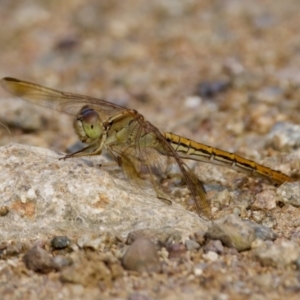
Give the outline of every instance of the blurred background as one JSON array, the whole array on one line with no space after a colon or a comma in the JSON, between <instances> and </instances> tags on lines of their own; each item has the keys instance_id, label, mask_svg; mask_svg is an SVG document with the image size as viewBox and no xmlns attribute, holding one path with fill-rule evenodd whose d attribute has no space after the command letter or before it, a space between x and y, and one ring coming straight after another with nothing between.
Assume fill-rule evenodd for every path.
<instances>
[{"instance_id":1,"label":"blurred background","mask_svg":"<svg viewBox=\"0 0 300 300\"><path fill-rule=\"evenodd\" d=\"M10 76L65 91L97 97L125 106L136 109L162 131L170 131L228 151L233 151L256 160L283 150L266 143L266 137L277 122L299 123L300 71L300 35L299 0L274 1L270 0L251 0L247 1L229 0L200 1L194 0L155 0L151 1L91 0L51 0L0 0L0 50L0 77ZM61 151L65 151L78 140L72 128L72 118L63 114L33 106L10 95L0 88L1 110L0 119L9 126L10 135L5 128L1 128L1 146L13 141Z\"/></svg>"}]
</instances>

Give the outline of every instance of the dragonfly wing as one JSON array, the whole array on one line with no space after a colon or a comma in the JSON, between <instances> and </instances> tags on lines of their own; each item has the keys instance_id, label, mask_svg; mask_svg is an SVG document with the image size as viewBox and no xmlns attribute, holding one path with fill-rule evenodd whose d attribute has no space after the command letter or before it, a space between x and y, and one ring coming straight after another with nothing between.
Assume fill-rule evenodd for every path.
<instances>
[{"instance_id":1,"label":"dragonfly wing","mask_svg":"<svg viewBox=\"0 0 300 300\"><path fill-rule=\"evenodd\" d=\"M113 115L124 110L125 108L103 100L87 96L63 92L48 88L32 83L12 78L6 77L1 80L1 85L11 93L26 100L35 104L60 111L71 115L76 116L83 106L87 105L98 112L102 120L106 120Z\"/></svg>"},{"instance_id":2,"label":"dragonfly wing","mask_svg":"<svg viewBox=\"0 0 300 300\"><path fill-rule=\"evenodd\" d=\"M119 143L111 146L112 151L117 153L121 157L125 157L125 159L130 161L136 173L132 172L133 176L141 175L142 172L147 173L149 178L153 185L159 197L158 186L163 174L165 174L170 170L170 166L174 165L179 168L195 202L197 213L211 219L210 206L206 198L206 195L204 187L202 183L197 177L181 160L170 144L166 140L159 131L159 130L150 123L144 121L144 118L140 114L130 123L129 128L128 139L122 144Z\"/></svg>"},{"instance_id":3,"label":"dragonfly wing","mask_svg":"<svg viewBox=\"0 0 300 300\"><path fill-rule=\"evenodd\" d=\"M164 166L170 165L171 161L167 164L163 164L157 152L150 149L146 149L141 152L134 146L127 147L117 144L115 145L111 145L110 148L114 155L119 157L119 163L127 177L139 187L145 186L146 182L145 179L148 179L151 183L155 191L158 198L162 200L168 204L172 204L171 203L170 197L164 193L160 187L160 183L165 173L165 169L161 169Z\"/></svg>"},{"instance_id":4,"label":"dragonfly wing","mask_svg":"<svg viewBox=\"0 0 300 300\"><path fill-rule=\"evenodd\" d=\"M157 161L161 161L166 155L168 158L168 160L172 160L179 168L195 202L197 212L200 216L204 216L211 220L211 213L210 206L206 197L206 194L204 186L194 173L185 165L176 152L163 136L158 129L148 122L145 122L144 128L146 132L150 134L151 138L149 139L153 139L153 150L160 154L161 158ZM146 145L148 142L144 142L146 147Z\"/></svg>"}]
</instances>

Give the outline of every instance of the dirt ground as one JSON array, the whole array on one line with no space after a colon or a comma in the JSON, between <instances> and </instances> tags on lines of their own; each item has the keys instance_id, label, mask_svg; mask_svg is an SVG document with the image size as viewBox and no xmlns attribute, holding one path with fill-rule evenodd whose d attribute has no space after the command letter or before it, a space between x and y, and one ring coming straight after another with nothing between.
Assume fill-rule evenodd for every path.
<instances>
[{"instance_id":1,"label":"dirt ground","mask_svg":"<svg viewBox=\"0 0 300 300\"><path fill-rule=\"evenodd\" d=\"M299 1L246 0L206 1L187 0L141 1L134 0L90 1L78 0L72 1L0 0L0 78L10 76L64 91L97 97L137 110L162 131L175 133L212 146L241 155L287 174L296 180L299 176L300 156L300 129L299 125L300 93L300 36ZM216 219L236 215L250 222L255 237L247 247L239 247L232 236L227 241L215 233L191 232L189 242L175 239L171 243L159 240L161 233L149 232L141 234L155 243L155 249L149 255L155 262L155 267L132 271L124 262L123 252L131 242L123 238L106 234L98 245L80 244L81 232L76 236L64 232L70 241L62 248L51 245L52 236L42 240L34 238L0 240L0 292L4 299L182 299L283 299L298 299L300 292L300 262L299 183L292 183L276 188L261 180L210 164L188 163L204 183ZM31 105L10 95L0 87L1 119L6 126L0 128L0 145L4 146L12 142L51 149L58 152L74 151L78 139L72 128L72 117ZM6 218L14 207L6 207L8 200L0 196L0 218ZM38 267L31 265L38 258L43 261ZM265 229L271 230L273 234L261 233ZM140 247L152 248L141 243ZM53 264L52 257L59 257ZM226 220L231 224L241 224ZM241 231L236 235L243 236Z\"/></svg>"}]
</instances>

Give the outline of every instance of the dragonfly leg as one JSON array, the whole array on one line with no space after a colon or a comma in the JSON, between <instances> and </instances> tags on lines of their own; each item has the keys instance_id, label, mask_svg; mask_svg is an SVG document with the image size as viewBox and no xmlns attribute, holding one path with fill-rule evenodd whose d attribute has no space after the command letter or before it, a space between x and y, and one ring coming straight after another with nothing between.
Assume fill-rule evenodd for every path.
<instances>
[{"instance_id":1,"label":"dragonfly leg","mask_svg":"<svg viewBox=\"0 0 300 300\"><path fill-rule=\"evenodd\" d=\"M156 197L160 200L164 202L166 204L171 205L172 203L173 202L169 199L168 198L165 194L154 185L153 184L156 193Z\"/></svg>"},{"instance_id":2,"label":"dragonfly leg","mask_svg":"<svg viewBox=\"0 0 300 300\"><path fill-rule=\"evenodd\" d=\"M120 167L121 167L122 161L121 157L120 156L116 156L110 149L107 149L109 153L109 154L113 159L115 161L105 163L103 164L99 164L99 167L109 167L116 166L116 165Z\"/></svg>"},{"instance_id":3,"label":"dragonfly leg","mask_svg":"<svg viewBox=\"0 0 300 300\"><path fill-rule=\"evenodd\" d=\"M59 159L60 160L64 160L70 158L76 157L91 156L100 155L102 151L102 146L103 148L102 142L101 144L98 148L91 152L86 152L94 148L96 146L93 144L88 146L80 150L73 153L67 155Z\"/></svg>"},{"instance_id":4,"label":"dragonfly leg","mask_svg":"<svg viewBox=\"0 0 300 300\"><path fill-rule=\"evenodd\" d=\"M119 156L114 154L110 148L107 148L108 151L110 155L118 165L120 168L122 164L122 158Z\"/></svg>"}]
</instances>

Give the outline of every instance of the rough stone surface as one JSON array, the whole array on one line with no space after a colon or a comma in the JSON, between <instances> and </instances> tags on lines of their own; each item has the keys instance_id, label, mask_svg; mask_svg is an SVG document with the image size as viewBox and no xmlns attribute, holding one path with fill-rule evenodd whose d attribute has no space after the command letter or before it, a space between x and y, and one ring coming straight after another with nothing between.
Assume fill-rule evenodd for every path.
<instances>
[{"instance_id":1,"label":"rough stone surface","mask_svg":"<svg viewBox=\"0 0 300 300\"><path fill-rule=\"evenodd\" d=\"M91 167L80 159L59 160L60 156L49 150L13 144L0 148L1 181L0 187L2 203L10 208L10 213L0 219L2 229L0 233L0 239L3 240L7 238L34 237L68 231L69 232L110 232L126 237L129 232L133 230L148 228L158 229L167 227L172 228L186 237L191 231L207 227L198 215L188 211L179 204L167 205L156 198L149 186L149 193L140 194L140 190L135 190L124 181L110 176L106 171L93 166Z\"/></svg>"}]
</instances>

